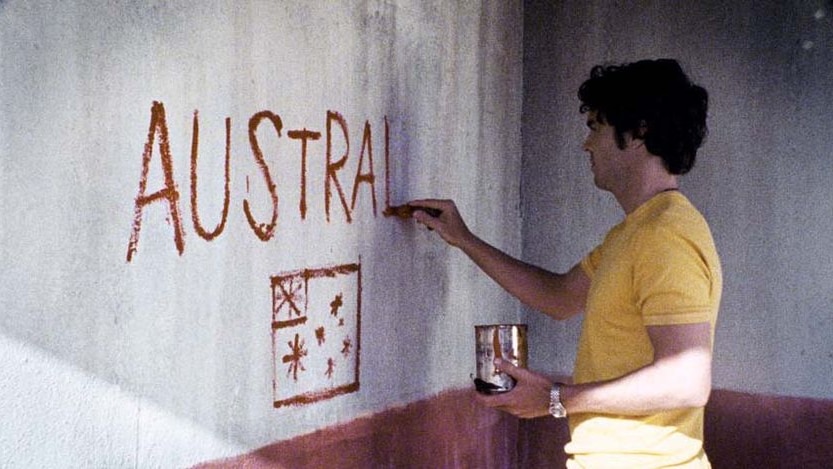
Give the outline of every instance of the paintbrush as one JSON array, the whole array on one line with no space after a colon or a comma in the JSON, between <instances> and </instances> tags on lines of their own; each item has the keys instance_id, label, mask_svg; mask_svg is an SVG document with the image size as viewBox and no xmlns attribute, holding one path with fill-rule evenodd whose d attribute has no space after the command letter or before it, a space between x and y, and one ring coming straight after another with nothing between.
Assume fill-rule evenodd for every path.
<instances>
[{"instance_id":1,"label":"paintbrush","mask_svg":"<svg viewBox=\"0 0 833 469\"><path fill-rule=\"evenodd\" d=\"M435 218L440 216L442 212L441 210L433 208L420 206L414 206L407 204L389 207L384 210L383 215L387 217L391 216L395 216L402 219L412 218L414 212L420 210Z\"/></svg>"}]
</instances>

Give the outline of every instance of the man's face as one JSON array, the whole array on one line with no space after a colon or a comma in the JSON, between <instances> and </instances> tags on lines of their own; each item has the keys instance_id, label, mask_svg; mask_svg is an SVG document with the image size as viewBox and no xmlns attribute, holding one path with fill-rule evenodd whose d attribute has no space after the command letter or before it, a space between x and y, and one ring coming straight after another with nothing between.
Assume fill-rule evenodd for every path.
<instances>
[{"instance_id":1,"label":"man's face","mask_svg":"<svg viewBox=\"0 0 833 469\"><path fill-rule=\"evenodd\" d=\"M623 164L624 160L624 152L617 146L614 127L601 121L594 110L587 113L587 124L589 132L582 148L589 153L595 185L604 190L612 190L620 175L620 171L624 170Z\"/></svg>"}]
</instances>

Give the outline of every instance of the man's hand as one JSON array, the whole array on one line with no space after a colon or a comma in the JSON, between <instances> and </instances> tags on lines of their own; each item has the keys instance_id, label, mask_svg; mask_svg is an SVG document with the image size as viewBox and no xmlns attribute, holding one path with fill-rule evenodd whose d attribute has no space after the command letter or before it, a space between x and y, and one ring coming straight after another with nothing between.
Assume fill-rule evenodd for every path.
<instances>
[{"instance_id":1,"label":"man's hand","mask_svg":"<svg viewBox=\"0 0 833 469\"><path fill-rule=\"evenodd\" d=\"M513 377L516 381L516 385L511 391L495 395L484 395L478 393L477 398L479 402L485 406L506 412L521 418L532 418L549 415L550 391L554 383L547 377L524 368L520 368L505 360L495 359L495 365L499 370Z\"/></svg>"},{"instance_id":2,"label":"man's hand","mask_svg":"<svg viewBox=\"0 0 833 469\"><path fill-rule=\"evenodd\" d=\"M437 232L449 245L459 247L474 237L463 220L453 200L427 199L408 201L408 205L418 209L413 213L413 218L418 222ZM421 206L439 211L439 216L433 216L423 210L419 210Z\"/></svg>"},{"instance_id":3,"label":"man's hand","mask_svg":"<svg viewBox=\"0 0 833 469\"><path fill-rule=\"evenodd\" d=\"M456 205L452 200L432 199L422 199L409 201L406 205L414 209L412 216L417 222L437 232L446 243L459 249L473 261L484 272L509 293L531 308L542 312L560 320L569 318L583 311L590 285L590 279L579 263L565 274L561 274L538 267L514 257L483 240L470 231L460 214Z\"/></svg>"}]
</instances>

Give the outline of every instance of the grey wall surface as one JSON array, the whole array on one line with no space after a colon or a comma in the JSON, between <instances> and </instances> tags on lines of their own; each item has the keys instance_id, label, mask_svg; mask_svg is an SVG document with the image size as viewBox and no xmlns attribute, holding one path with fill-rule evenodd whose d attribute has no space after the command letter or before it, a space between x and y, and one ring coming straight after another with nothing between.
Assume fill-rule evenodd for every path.
<instances>
[{"instance_id":1,"label":"grey wall surface","mask_svg":"<svg viewBox=\"0 0 833 469\"><path fill-rule=\"evenodd\" d=\"M754 392L833 398L833 149L830 119L833 99L833 2L817 0L719 1L690 2L525 1L524 65L523 176L524 254L529 261L563 271L578 261L623 216L613 197L594 188L587 158L581 149L585 132L576 91L593 65L662 57L679 58L694 80L710 91L710 134L691 173L683 178L682 188L709 220L722 258L726 285L716 335L714 383L717 387ZM531 327L531 366L554 372L571 373L580 320L559 324L533 312L526 312Z\"/></svg>"},{"instance_id":2,"label":"grey wall surface","mask_svg":"<svg viewBox=\"0 0 833 469\"><path fill-rule=\"evenodd\" d=\"M521 254L519 211L522 7L519 1L186 1L0 0L0 363L0 465L12 467L177 467L245 451L469 384L474 365L473 324L518 320L519 306L478 273L475 267L423 228L381 215L386 205L426 196L454 197L473 226L505 250ZM306 129L321 134L308 142L305 167L301 141L289 133ZM229 123L229 190L225 193L226 118ZM171 183L166 182L162 152L169 147ZM320 337L309 325L330 319ZM195 139L199 163L194 171L190 162ZM161 106L165 111L167 136L161 131ZM275 404L300 396L308 397L276 408ZM154 193L168 196L139 204ZM258 161L253 138L264 156ZM338 112L344 123L328 118Z\"/></svg>"}]
</instances>

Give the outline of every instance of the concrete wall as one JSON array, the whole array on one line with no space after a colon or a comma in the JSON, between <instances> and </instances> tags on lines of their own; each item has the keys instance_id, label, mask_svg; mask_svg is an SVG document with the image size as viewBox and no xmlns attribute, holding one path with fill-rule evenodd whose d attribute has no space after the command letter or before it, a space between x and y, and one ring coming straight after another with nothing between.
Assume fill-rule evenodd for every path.
<instances>
[{"instance_id":1,"label":"concrete wall","mask_svg":"<svg viewBox=\"0 0 833 469\"><path fill-rule=\"evenodd\" d=\"M519 209L522 9L520 2L382 1L175 1L0 1L0 305L0 415L0 462L11 467L178 467L237 454L468 385L473 367L473 324L518 320L519 307L465 260L426 231L383 214L385 207L420 196L454 197L474 229L505 250L521 254Z\"/></svg>"},{"instance_id":2,"label":"concrete wall","mask_svg":"<svg viewBox=\"0 0 833 469\"><path fill-rule=\"evenodd\" d=\"M709 136L692 173L683 179L683 189L710 221L724 267L724 294L716 336L714 386L748 392L826 398L833 397L833 242L833 138L829 127L833 102L833 3L819 0L767 1L635 2L578 1L525 2L523 168L524 257L549 268L566 269L579 260L622 215L612 196L594 189L587 159L581 148L585 132L576 91L593 65L660 57L676 57L710 93ZM557 373L571 373L580 320L557 324L531 311L531 366Z\"/></svg>"},{"instance_id":3,"label":"concrete wall","mask_svg":"<svg viewBox=\"0 0 833 469\"><path fill-rule=\"evenodd\" d=\"M636 7L618 2L525 2L511 2L377 1L351 2L137 2L0 0L0 285L0 397L0 461L11 467L179 467L248 452L354 421L366 433L363 417L427 398L431 410L465 398L429 400L447 390L469 387L473 324L518 319L519 307L463 258L425 232L381 214L387 205L422 196L455 197L473 229L503 249L521 255L521 207L525 258L559 270L574 264L622 216L613 199L594 188L581 146L585 130L574 93L592 64L662 56L676 56L712 94L711 134L683 188L710 219L724 263L727 285L717 334L715 385L740 391L832 398L833 232L829 116L833 6L829 1L652 2ZM570 373L579 323L558 324L526 311L531 328L531 366L556 374ZM512 440L510 425L467 410L494 428L484 442L465 440L470 455ZM290 351L296 330L305 343L304 369L294 367ZM328 348L317 348L316 326L329 317L337 322L325 327ZM521 30L524 34L523 126L521 122ZM460 464L453 441L440 456ZM305 129L321 135L307 138L306 160L299 133ZM198 164L191 164L196 119ZM170 156L167 182L163 153Z\"/></svg>"}]
</instances>

